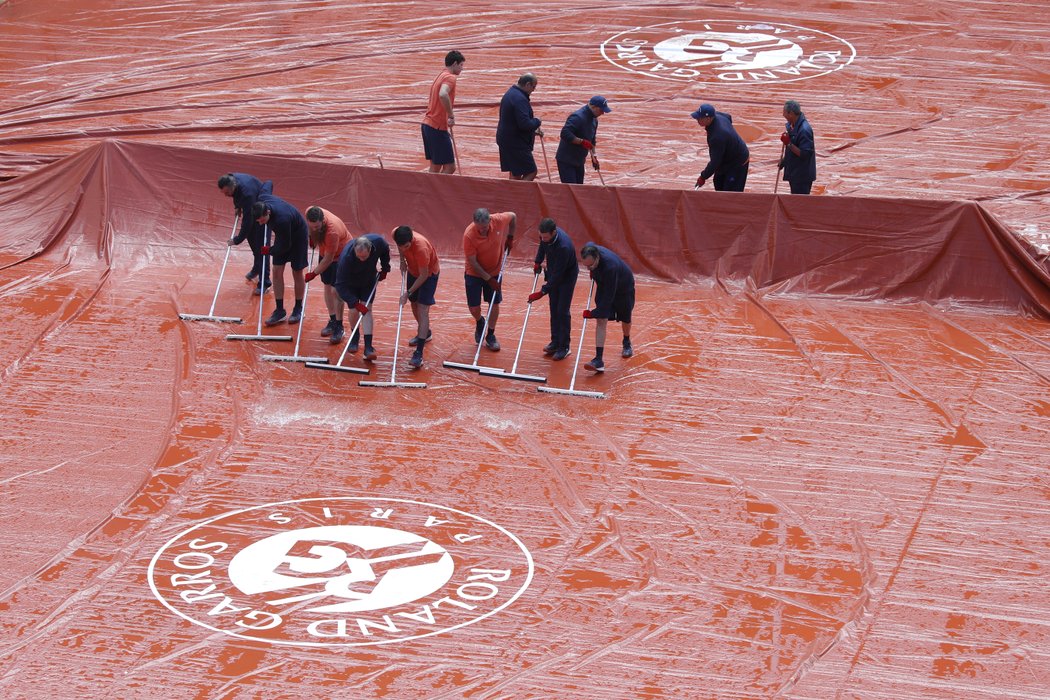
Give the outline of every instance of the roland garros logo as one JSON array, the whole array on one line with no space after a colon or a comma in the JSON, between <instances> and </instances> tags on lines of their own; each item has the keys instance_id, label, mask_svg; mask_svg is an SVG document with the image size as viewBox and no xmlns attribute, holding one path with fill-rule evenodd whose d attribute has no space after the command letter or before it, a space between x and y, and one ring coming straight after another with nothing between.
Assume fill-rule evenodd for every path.
<instances>
[{"instance_id":1,"label":"roland garros logo","mask_svg":"<svg viewBox=\"0 0 1050 700\"><path fill-rule=\"evenodd\" d=\"M154 557L149 568L149 582L156 597L177 615L216 632L266 643L306 646L364 646L401 642L446 632L483 620L512 604L530 584L534 562L523 544L507 530L476 515L433 504L396 499L348 497L289 501L258 506L228 513L201 523L172 538Z\"/></svg>"},{"instance_id":2,"label":"roland garros logo","mask_svg":"<svg viewBox=\"0 0 1050 700\"><path fill-rule=\"evenodd\" d=\"M638 74L680 82L745 84L752 83L791 82L824 75L842 69L853 61L857 52L848 42L825 32L779 23L746 23L734 21L711 20L667 23L637 28L615 35L601 44L602 55L616 66Z\"/></svg>"}]
</instances>

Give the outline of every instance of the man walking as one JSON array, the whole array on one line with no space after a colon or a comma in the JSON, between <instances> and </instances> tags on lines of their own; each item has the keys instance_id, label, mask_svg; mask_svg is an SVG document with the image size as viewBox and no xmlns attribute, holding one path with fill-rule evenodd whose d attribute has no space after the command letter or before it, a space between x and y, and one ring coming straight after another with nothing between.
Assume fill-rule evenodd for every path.
<instances>
[{"instance_id":1,"label":"man walking","mask_svg":"<svg viewBox=\"0 0 1050 700\"><path fill-rule=\"evenodd\" d=\"M386 278L390 270L390 247L380 234L370 233L361 236L345 247L338 262L334 283L338 295L350 308L350 321L357 326L359 315L362 321L351 339L347 349L353 354L358 350L360 336L363 330L365 348L363 358L368 361L373 361L377 355L373 347L374 329L371 310L374 299L373 290L377 290L377 284Z\"/></svg>"},{"instance_id":2,"label":"man walking","mask_svg":"<svg viewBox=\"0 0 1050 700\"><path fill-rule=\"evenodd\" d=\"M449 51L444 60L445 68L433 82L429 93L427 110L422 121L421 128L425 157L429 162L429 172L452 174L456 170L455 155L450 131L455 125L454 110L457 77L462 70L466 58L458 51Z\"/></svg>"},{"instance_id":3,"label":"man walking","mask_svg":"<svg viewBox=\"0 0 1050 700\"><path fill-rule=\"evenodd\" d=\"M780 166L784 169L783 179L789 183L791 194L810 194L812 185L816 178L815 146L813 131L798 102L793 100L787 100L783 109L783 116L788 121L780 138L785 147L783 160Z\"/></svg>"},{"instance_id":4,"label":"man walking","mask_svg":"<svg viewBox=\"0 0 1050 700\"><path fill-rule=\"evenodd\" d=\"M500 277L504 251L508 254L512 247L516 224L516 213L510 212L491 214L487 209L479 208L474 212L473 221L464 231L463 244L465 259L465 288L468 308L475 321L475 343L481 342L481 336L485 328L485 318L480 311L482 298L490 304L488 327L485 340L486 346L491 351L500 351L500 346L495 335L495 326L499 316L499 305L502 301Z\"/></svg>"},{"instance_id":5,"label":"man walking","mask_svg":"<svg viewBox=\"0 0 1050 700\"><path fill-rule=\"evenodd\" d=\"M543 349L544 354L555 360L562 360L569 354L571 323L570 305L578 276L579 269L574 246L567 233L557 226L552 218L543 218L538 225L540 241L534 261L534 273L538 274L541 270L541 264L546 260L545 281L540 290L528 296L528 304L532 303L547 295L549 299L551 340Z\"/></svg>"},{"instance_id":6,"label":"man walking","mask_svg":"<svg viewBox=\"0 0 1050 700\"><path fill-rule=\"evenodd\" d=\"M429 309L435 302L435 293L440 271L439 260L434 246L423 236L406 225L402 225L393 230L393 238L399 250L401 269L406 272L406 288L399 300L400 307L410 301L413 315L417 322L417 334L408 344L416 348L408 364L414 368L422 367L424 346L432 336L429 323Z\"/></svg>"},{"instance_id":7,"label":"man walking","mask_svg":"<svg viewBox=\"0 0 1050 700\"><path fill-rule=\"evenodd\" d=\"M592 167L597 170L601 167L596 154L596 136L599 116L612 112L605 97L598 95L591 98L587 104L570 114L561 130L559 146L556 153L556 161L561 183L580 184L584 182L585 163L589 154Z\"/></svg>"},{"instance_id":8,"label":"man walking","mask_svg":"<svg viewBox=\"0 0 1050 700\"><path fill-rule=\"evenodd\" d=\"M501 171L509 173L509 179L529 181L534 180L537 174L537 168L533 154L535 136L542 137L541 120L534 116L530 96L537 86L537 77L531 73L525 73L518 79L517 83L509 88L501 100L496 135L496 140L499 150Z\"/></svg>"},{"instance_id":9,"label":"man walking","mask_svg":"<svg viewBox=\"0 0 1050 700\"><path fill-rule=\"evenodd\" d=\"M324 299L330 318L329 322L321 332L322 337L329 337L332 344L340 343L344 336L343 317L343 303L334 286L338 262L351 237L344 222L337 216L317 206L312 206L307 209L306 216L310 245L317 248L319 261L312 271L305 274L304 279L307 284L319 275L324 286Z\"/></svg>"},{"instance_id":10,"label":"man walking","mask_svg":"<svg viewBox=\"0 0 1050 700\"><path fill-rule=\"evenodd\" d=\"M232 197L235 210L241 214L240 231L229 239L228 245L238 245L247 239L254 258L252 269L244 276L250 281L255 280L262 272L263 255L259 252L262 245L263 227L258 225L252 215L252 208L261 194L272 194L273 188L272 181L263 182L251 175L240 173L228 173L219 177L218 186L225 196ZM271 287L270 272L267 268L262 284L256 287L255 294L263 293Z\"/></svg>"},{"instance_id":11,"label":"man walking","mask_svg":"<svg viewBox=\"0 0 1050 700\"><path fill-rule=\"evenodd\" d=\"M696 188L702 187L713 175L715 191L730 191L743 192L749 169L749 149L733 127L731 115L716 111L712 105L704 103L690 116L706 129L709 154L709 162L696 180Z\"/></svg>"},{"instance_id":12,"label":"man walking","mask_svg":"<svg viewBox=\"0 0 1050 700\"><path fill-rule=\"evenodd\" d=\"M580 251L580 257L584 265L588 268L596 286L594 309L584 309L582 316L586 319L592 318L596 320L595 346L597 355L583 366L587 369L596 372L604 372L603 356L608 321L620 321L623 334L622 357L628 358L634 355L630 337L632 314L635 301L635 286L633 274L626 263L608 249L588 242Z\"/></svg>"},{"instance_id":13,"label":"man walking","mask_svg":"<svg viewBox=\"0 0 1050 700\"><path fill-rule=\"evenodd\" d=\"M308 266L308 228L305 220L296 208L276 196L263 194L252 208L253 218L258 224L269 227L274 234L272 245L263 245L260 252L264 255L272 255L275 310L265 322L266 326L273 326L285 320L291 324L298 323L302 317L302 306L305 289L304 269ZM289 316L284 307L284 268L291 263L295 298L295 305Z\"/></svg>"}]
</instances>

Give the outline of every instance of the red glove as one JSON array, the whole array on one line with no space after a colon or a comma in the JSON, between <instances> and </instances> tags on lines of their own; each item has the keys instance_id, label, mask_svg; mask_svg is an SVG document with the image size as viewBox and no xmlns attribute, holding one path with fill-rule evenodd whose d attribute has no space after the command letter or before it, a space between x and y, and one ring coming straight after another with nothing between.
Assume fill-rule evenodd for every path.
<instances>
[{"instance_id":1,"label":"red glove","mask_svg":"<svg viewBox=\"0 0 1050 700\"><path fill-rule=\"evenodd\" d=\"M263 245L260 249L260 254L263 255L269 255L270 251L270 246L266 245Z\"/></svg>"},{"instance_id":2,"label":"red glove","mask_svg":"<svg viewBox=\"0 0 1050 700\"><path fill-rule=\"evenodd\" d=\"M703 187L707 180L708 179L702 176L701 176L697 178L695 187L696 186L697 188L702 187Z\"/></svg>"},{"instance_id":3,"label":"red glove","mask_svg":"<svg viewBox=\"0 0 1050 700\"><path fill-rule=\"evenodd\" d=\"M381 281L385 280L389 272L384 270L380 272L378 276L377 281Z\"/></svg>"},{"instance_id":4,"label":"red glove","mask_svg":"<svg viewBox=\"0 0 1050 700\"><path fill-rule=\"evenodd\" d=\"M538 263L534 265L533 270L534 274L540 274L542 271L542 266Z\"/></svg>"},{"instance_id":5,"label":"red glove","mask_svg":"<svg viewBox=\"0 0 1050 700\"><path fill-rule=\"evenodd\" d=\"M784 132L780 137L781 142L786 145L790 144L791 140L790 135L786 132Z\"/></svg>"},{"instance_id":6,"label":"red glove","mask_svg":"<svg viewBox=\"0 0 1050 700\"><path fill-rule=\"evenodd\" d=\"M545 294L541 291L533 293L528 296L528 303L532 303L542 298Z\"/></svg>"},{"instance_id":7,"label":"red glove","mask_svg":"<svg viewBox=\"0 0 1050 700\"><path fill-rule=\"evenodd\" d=\"M579 145L585 149L585 150L590 151L594 149L594 144L590 141L586 139L582 139Z\"/></svg>"},{"instance_id":8,"label":"red glove","mask_svg":"<svg viewBox=\"0 0 1050 700\"><path fill-rule=\"evenodd\" d=\"M355 303L353 308L361 314L365 314L369 313L369 309L363 302L359 301Z\"/></svg>"},{"instance_id":9,"label":"red glove","mask_svg":"<svg viewBox=\"0 0 1050 700\"><path fill-rule=\"evenodd\" d=\"M589 309L584 309L582 313L582 317L585 319L589 319L593 318L592 311Z\"/></svg>"},{"instance_id":10,"label":"red glove","mask_svg":"<svg viewBox=\"0 0 1050 700\"><path fill-rule=\"evenodd\" d=\"M304 276L304 278L307 283L310 282L318 276L316 273L311 271L312 272L307 272Z\"/></svg>"},{"instance_id":11,"label":"red glove","mask_svg":"<svg viewBox=\"0 0 1050 700\"><path fill-rule=\"evenodd\" d=\"M501 292L501 284L499 280L495 277L491 277L487 280L487 284L497 293Z\"/></svg>"}]
</instances>

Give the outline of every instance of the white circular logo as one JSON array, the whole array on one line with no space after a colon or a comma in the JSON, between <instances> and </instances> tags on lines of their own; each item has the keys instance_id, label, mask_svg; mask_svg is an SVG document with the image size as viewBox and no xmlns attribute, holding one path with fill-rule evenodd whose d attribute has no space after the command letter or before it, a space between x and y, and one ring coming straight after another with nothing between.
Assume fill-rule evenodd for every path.
<instances>
[{"instance_id":1,"label":"white circular logo","mask_svg":"<svg viewBox=\"0 0 1050 700\"><path fill-rule=\"evenodd\" d=\"M762 83L795 81L824 75L841 69L852 62L857 52L848 42L825 32L779 23L752 24L721 20L666 23L632 29L609 38L601 46L602 55L616 66L635 73L658 78L685 82Z\"/></svg>"},{"instance_id":2,"label":"white circular logo","mask_svg":"<svg viewBox=\"0 0 1050 700\"><path fill-rule=\"evenodd\" d=\"M178 615L209 629L244 638L271 643L310 646L362 646L399 642L446 632L481 620L509 606L530 584L534 565L528 550L515 536L492 522L465 512L433 504L396 499L348 497L289 501L258 506L227 513L194 526L172 539L154 557L149 568L150 586L160 601Z\"/></svg>"}]
</instances>

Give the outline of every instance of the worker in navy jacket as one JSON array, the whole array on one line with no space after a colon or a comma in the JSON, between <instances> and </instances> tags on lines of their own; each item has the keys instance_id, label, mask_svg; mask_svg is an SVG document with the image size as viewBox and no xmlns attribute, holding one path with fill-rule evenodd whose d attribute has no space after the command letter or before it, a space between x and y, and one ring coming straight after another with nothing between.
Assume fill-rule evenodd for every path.
<instances>
[{"instance_id":1,"label":"worker in navy jacket","mask_svg":"<svg viewBox=\"0 0 1050 700\"><path fill-rule=\"evenodd\" d=\"M709 162L696 180L696 188L702 187L713 175L715 191L732 191L743 192L749 168L749 149L733 127L731 115L716 111L711 104L703 104L690 116L706 129L709 154Z\"/></svg>"},{"instance_id":2,"label":"worker in navy jacket","mask_svg":"<svg viewBox=\"0 0 1050 700\"><path fill-rule=\"evenodd\" d=\"M263 257L259 251L262 245L263 227L257 224L252 216L252 208L261 194L272 194L273 188L272 181L263 182L251 175L240 173L228 173L218 178L218 187L225 195L232 198L235 210L239 213L241 218L239 231L229 239L228 245L238 245L247 239L254 258L252 268L244 277L250 281L258 278L262 271L262 261ZM256 293L261 293L271 286L269 270Z\"/></svg>"},{"instance_id":3,"label":"worker in navy jacket","mask_svg":"<svg viewBox=\"0 0 1050 700\"><path fill-rule=\"evenodd\" d=\"M612 112L605 97L597 95L591 98L587 104L573 112L567 119L561 133L556 158L560 181L569 184L580 184L584 183L585 162L589 153L592 167L596 170L601 168L595 150L599 115Z\"/></svg>"},{"instance_id":4,"label":"worker in navy jacket","mask_svg":"<svg viewBox=\"0 0 1050 700\"><path fill-rule=\"evenodd\" d=\"M305 285L304 269L309 265L309 234L306 220L294 206L273 195L262 194L253 207L253 218L268 231L272 233L272 243L268 241L269 236L264 230L264 243L261 249L262 254L272 256L275 311L265 322L268 327L286 320L293 325L301 320ZM295 297L295 305L290 315L284 310L284 268L291 263Z\"/></svg>"},{"instance_id":5,"label":"worker in navy jacket","mask_svg":"<svg viewBox=\"0 0 1050 700\"><path fill-rule=\"evenodd\" d=\"M798 102L790 99L784 104L783 115L787 122L781 137L784 147L784 156L781 166L784 172L782 178L789 183L791 194L810 194L812 185L816 178L815 148L813 131Z\"/></svg>"},{"instance_id":6,"label":"worker in navy jacket","mask_svg":"<svg viewBox=\"0 0 1050 700\"><path fill-rule=\"evenodd\" d=\"M381 234L369 233L361 236L345 247L338 261L334 284L339 297L349 306L351 322L356 325L355 312L361 315L360 329L354 331L348 349L351 353L358 350L360 334L363 330L365 344L364 359L371 361L377 358L373 345L373 320L371 309L374 298L373 290L377 288L378 282L384 280L390 271L390 247Z\"/></svg>"},{"instance_id":7,"label":"worker in navy jacket","mask_svg":"<svg viewBox=\"0 0 1050 700\"><path fill-rule=\"evenodd\" d=\"M586 369L597 372L604 372L603 356L607 323L611 321L620 321L623 333L622 357L628 358L634 355L630 337L632 315L635 302L635 285L633 273L624 261L607 248L588 242L580 249L580 259L588 269L596 288L594 307L583 311L583 319L596 319L596 331L595 335L596 357L584 365Z\"/></svg>"},{"instance_id":8,"label":"worker in navy jacket","mask_svg":"<svg viewBox=\"0 0 1050 700\"><path fill-rule=\"evenodd\" d=\"M534 116L530 96L537 86L537 77L531 73L526 73L519 78L516 84L510 87L501 99L496 137L500 157L501 171L509 173L509 179L531 181L537 176L537 168L533 154L535 136L542 136L541 120Z\"/></svg>"},{"instance_id":9,"label":"worker in navy jacket","mask_svg":"<svg viewBox=\"0 0 1050 700\"><path fill-rule=\"evenodd\" d=\"M543 349L544 354L555 360L563 360L569 353L571 326L571 312L570 307L579 269L573 244L567 233L550 218L543 218L538 225L540 241L534 261L534 271L537 275L542 269L542 263L546 260L545 281L540 290L527 297L530 304L546 295L549 297L551 340Z\"/></svg>"}]
</instances>

